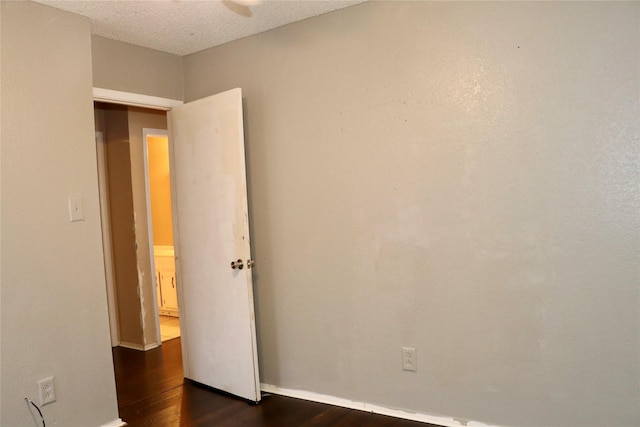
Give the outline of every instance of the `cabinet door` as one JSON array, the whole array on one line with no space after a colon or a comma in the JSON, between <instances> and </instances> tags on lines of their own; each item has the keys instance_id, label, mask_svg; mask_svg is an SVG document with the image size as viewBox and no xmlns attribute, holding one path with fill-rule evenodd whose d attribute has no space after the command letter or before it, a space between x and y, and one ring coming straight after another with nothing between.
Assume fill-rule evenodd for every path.
<instances>
[{"instance_id":1,"label":"cabinet door","mask_svg":"<svg viewBox=\"0 0 640 427\"><path fill-rule=\"evenodd\" d=\"M178 310L178 306L176 286L176 275L174 271L168 269L161 272L161 284L163 304L163 308L171 310Z\"/></svg>"}]
</instances>

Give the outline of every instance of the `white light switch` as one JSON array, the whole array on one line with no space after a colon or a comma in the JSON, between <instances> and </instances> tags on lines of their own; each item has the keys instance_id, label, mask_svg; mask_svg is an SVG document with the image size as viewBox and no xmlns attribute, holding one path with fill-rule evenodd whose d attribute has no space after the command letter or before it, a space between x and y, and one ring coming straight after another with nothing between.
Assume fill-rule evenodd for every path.
<instances>
[{"instance_id":1,"label":"white light switch","mask_svg":"<svg viewBox=\"0 0 640 427\"><path fill-rule=\"evenodd\" d=\"M82 199L81 195L77 194L70 194L68 200L69 214L69 218L70 222L84 221L84 216Z\"/></svg>"}]
</instances>

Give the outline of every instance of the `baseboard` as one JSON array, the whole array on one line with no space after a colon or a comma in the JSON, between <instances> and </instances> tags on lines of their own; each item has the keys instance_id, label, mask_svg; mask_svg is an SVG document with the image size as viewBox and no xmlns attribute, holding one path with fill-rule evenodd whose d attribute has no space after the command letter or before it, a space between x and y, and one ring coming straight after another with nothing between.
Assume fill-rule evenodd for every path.
<instances>
[{"instance_id":1,"label":"baseboard","mask_svg":"<svg viewBox=\"0 0 640 427\"><path fill-rule=\"evenodd\" d=\"M127 426L127 423L122 420L123 419L118 418L118 419L111 422L103 425L99 427L122 427Z\"/></svg>"},{"instance_id":2,"label":"baseboard","mask_svg":"<svg viewBox=\"0 0 640 427\"><path fill-rule=\"evenodd\" d=\"M140 344L121 341L118 346L122 347L141 351L146 351L159 347L159 344L155 343L144 346Z\"/></svg>"},{"instance_id":3,"label":"baseboard","mask_svg":"<svg viewBox=\"0 0 640 427\"><path fill-rule=\"evenodd\" d=\"M421 413L414 413L405 411L371 404L364 402L353 401L333 396L320 394L306 391L282 388L277 386L261 383L261 390L264 392L290 397L338 406L403 419L433 424L445 427L500 427L493 425L489 425L474 421L444 417Z\"/></svg>"}]
</instances>

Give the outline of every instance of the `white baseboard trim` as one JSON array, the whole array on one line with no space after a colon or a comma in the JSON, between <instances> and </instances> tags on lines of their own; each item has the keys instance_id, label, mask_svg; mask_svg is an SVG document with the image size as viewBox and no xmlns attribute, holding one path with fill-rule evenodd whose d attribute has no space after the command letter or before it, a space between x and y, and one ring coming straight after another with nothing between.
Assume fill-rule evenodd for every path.
<instances>
[{"instance_id":1,"label":"white baseboard trim","mask_svg":"<svg viewBox=\"0 0 640 427\"><path fill-rule=\"evenodd\" d=\"M128 424L121 419L119 418L115 420L101 426L99 427L121 427L128 426L126 425Z\"/></svg>"},{"instance_id":2,"label":"white baseboard trim","mask_svg":"<svg viewBox=\"0 0 640 427\"><path fill-rule=\"evenodd\" d=\"M119 346L126 348L142 351L146 351L159 347L159 344L155 343L144 346L140 344L121 341L119 344Z\"/></svg>"},{"instance_id":3,"label":"white baseboard trim","mask_svg":"<svg viewBox=\"0 0 640 427\"><path fill-rule=\"evenodd\" d=\"M462 420L420 413L414 413L405 411L371 404L364 402L353 401L333 396L298 390L283 388L269 384L261 383L261 390L264 392L321 403L383 415L390 416L397 418L433 424L445 427L498 427L500 426L490 425L474 421Z\"/></svg>"}]
</instances>

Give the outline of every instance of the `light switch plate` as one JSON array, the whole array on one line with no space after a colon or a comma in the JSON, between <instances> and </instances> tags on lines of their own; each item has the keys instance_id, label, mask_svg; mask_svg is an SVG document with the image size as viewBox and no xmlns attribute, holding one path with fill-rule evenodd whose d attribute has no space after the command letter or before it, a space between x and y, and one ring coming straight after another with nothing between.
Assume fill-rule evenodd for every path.
<instances>
[{"instance_id":1,"label":"light switch plate","mask_svg":"<svg viewBox=\"0 0 640 427\"><path fill-rule=\"evenodd\" d=\"M69 218L70 222L84 221L83 203L82 196L78 194L70 194L68 200L69 214Z\"/></svg>"},{"instance_id":2,"label":"light switch plate","mask_svg":"<svg viewBox=\"0 0 640 427\"><path fill-rule=\"evenodd\" d=\"M403 370L417 372L417 358L416 349L411 347L402 347L402 366Z\"/></svg>"}]
</instances>

